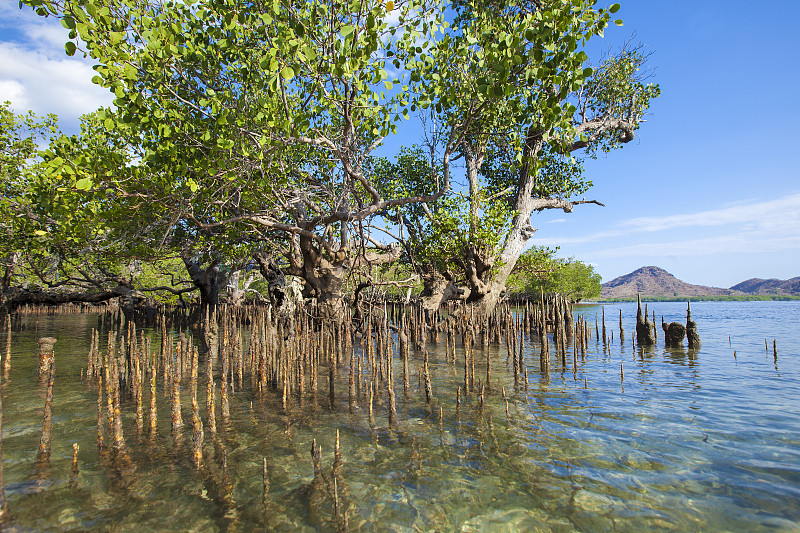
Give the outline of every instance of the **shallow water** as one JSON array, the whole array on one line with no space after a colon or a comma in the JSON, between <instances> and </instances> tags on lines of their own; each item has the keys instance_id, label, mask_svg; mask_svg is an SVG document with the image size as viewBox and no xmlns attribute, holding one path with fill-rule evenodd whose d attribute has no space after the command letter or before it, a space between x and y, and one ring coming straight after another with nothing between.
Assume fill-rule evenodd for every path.
<instances>
[{"instance_id":1,"label":"shallow water","mask_svg":"<svg viewBox=\"0 0 800 533\"><path fill-rule=\"evenodd\" d=\"M310 451L313 438L322 446L322 466L330 472L336 429L340 431L343 460L340 507L346 510L351 531L631 531L654 530L701 531L800 531L800 302L700 302L691 306L703 343L700 350L664 349L661 334L655 349L632 349L636 304L606 304L606 327L615 336L606 347L594 337L584 359L562 371L554 355L548 379L539 374L538 345L525 345L530 386L515 391L504 347L491 346L492 387L481 410L478 394L464 395L460 411L456 410L456 388L463 385L463 363L446 363L443 349L430 351L435 403L429 408L417 378L418 353L413 359L410 395L403 395L401 364L395 359L395 388L400 421L398 429L389 429L385 396L375 400L375 426L370 426L365 403L348 412L346 369L340 372L336 410L331 410L325 396L283 412L279 395L254 396L249 390L232 394L231 420L215 443L206 435L205 470L196 470L189 457L190 426L177 446L170 433L168 404L159 387L159 435L153 439L137 436L130 399L123 406L132 470L121 469L96 448L96 386L80 381L97 315L26 316L26 329L12 334L12 371L3 381L3 463L10 518L6 526L20 530L208 531L225 530L332 530L332 499L315 483ZM53 442L50 468L40 473L34 469L45 389L37 380L37 337L57 336ZM685 304L651 303L648 307L666 320L685 322ZM267 458L270 487L267 503L262 502L262 460ZM485 353L477 345L475 378L485 378ZM79 473L71 472L72 443L79 443ZM575 308L593 321L600 305ZM622 309L626 342L619 341L618 319ZM191 421L188 396L184 396L184 421ZM509 415L502 398L501 386L509 396ZM205 393L200 393L201 415L205 416ZM772 353L772 339L777 339L778 359ZM161 335L152 333L155 348Z\"/></svg>"}]
</instances>

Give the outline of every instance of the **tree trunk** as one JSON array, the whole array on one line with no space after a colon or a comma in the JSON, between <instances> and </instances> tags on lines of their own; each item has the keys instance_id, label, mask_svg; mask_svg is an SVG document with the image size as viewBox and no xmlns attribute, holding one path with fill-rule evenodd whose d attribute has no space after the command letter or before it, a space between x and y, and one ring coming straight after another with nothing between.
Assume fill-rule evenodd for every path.
<instances>
[{"instance_id":1,"label":"tree trunk","mask_svg":"<svg viewBox=\"0 0 800 533\"><path fill-rule=\"evenodd\" d=\"M200 260L194 259L190 257L182 257L191 280L194 285L200 292L201 303L201 307L205 307L216 308L219 302L219 297L221 289L226 286L228 277L221 269L219 260L215 260L206 268L202 268Z\"/></svg>"},{"instance_id":2,"label":"tree trunk","mask_svg":"<svg viewBox=\"0 0 800 533\"><path fill-rule=\"evenodd\" d=\"M201 298L199 315L195 318L200 330L203 343L202 349L215 361L218 355L219 344L218 321L214 319L219 301L220 290L227 285L227 276L220 268L220 262L216 259L207 268L202 267L200 261L189 257L183 257L185 266L194 286L199 290ZM205 320L208 315L209 319Z\"/></svg>"},{"instance_id":3,"label":"tree trunk","mask_svg":"<svg viewBox=\"0 0 800 533\"><path fill-rule=\"evenodd\" d=\"M316 291L316 301L323 315L331 317L338 317L344 312L345 304L342 289L347 271L347 268L341 265L331 265L332 268L326 269L321 269L321 275L315 279Z\"/></svg>"},{"instance_id":4,"label":"tree trunk","mask_svg":"<svg viewBox=\"0 0 800 533\"><path fill-rule=\"evenodd\" d=\"M116 298L126 296L132 292L132 288L126 285L119 285L111 289L88 292L73 291L69 292L60 292L32 291L18 287L12 287L0 292L0 307L5 309L7 313L11 313L19 306L28 304L37 305L58 305L68 303L100 303Z\"/></svg>"},{"instance_id":5,"label":"tree trunk","mask_svg":"<svg viewBox=\"0 0 800 533\"><path fill-rule=\"evenodd\" d=\"M526 244L536 231L530 223L531 213L540 206L533 194L536 176L529 164L525 162L519 172L513 207L517 213L511 229L507 235L500 254L489 261L483 260L490 268L499 261L499 267L486 273L492 278L478 283L470 296L477 316L486 317L492 313L505 289L506 283ZM524 162L540 153L543 144L543 133L532 126L526 137L523 158ZM474 252L475 258L480 259L480 255Z\"/></svg>"},{"instance_id":6,"label":"tree trunk","mask_svg":"<svg viewBox=\"0 0 800 533\"><path fill-rule=\"evenodd\" d=\"M272 255L264 252L256 252L253 256L259 267L259 271L267 282L268 286L268 297L273 308L278 316L288 316L293 310L293 303L287 289L287 281L284 273L274 259Z\"/></svg>"},{"instance_id":7,"label":"tree trunk","mask_svg":"<svg viewBox=\"0 0 800 533\"><path fill-rule=\"evenodd\" d=\"M226 295L226 303L235 306L240 306L245 302L247 291L254 281L256 273L253 271L247 272L245 277L242 279L242 270L236 270L229 276L225 287Z\"/></svg>"},{"instance_id":8,"label":"tree trunk","mask_svg":"<svg viewBox=\"0 0 800 533\"><path fill-rule=\"evenodd\" d=\"M490 269L496 261L482 257L479 251L473 249L468 251L465 263L470 291L468 301L471 305L474 315L480 317L488 317L494 310L504 293L507 281L523 250L525 245L535 232L529 222L530 214L525 217L518 217L508 236L501 252L498 257L500 267L494 269Z\"/></svg>"},{"instance_id":9,"label":"tree trunk","mask_svg":"<svg viewBox=\"0 0 800 533\"><path fill-rule=\"evenodd\" d=\"M402 255L402 249L398 244L381 250L386 253L380 254L374 249L365 250L359 255L355 255L346 247L334 252L326 252L321 249L318 243L308 236L302 235L299 238L299 252L290 257L291 265L287 271L291 274L301 277L304 281L303 297L307 299L315 299L324 314L331 316L338 316L343 312L345 305L343 290L344 281L351 270L366 269L378 264L386 264L397 260Z\"/></svg>"},{"instance_id":10,"label":"tree trunk","mask_svg":"<svg viewBox=\"0 0 800 533\"><path fill-rule=\"evenodd\" d=\"M482 317L482 319L491 315L504 293L505 289L505 282L501 283L497 282L491 282L489 285L489 289L478 299L471 302L472 312L476 317Z\"/></svg>"},{"instance_id":11,"label":"tree trunk","mask_svg":"<svg viewBox=\"0 0 800 533\"><path fill-rule=\"evenodd\" d=\"M290 274L301 277L305 283L302 293L303 299L313 299L325 309L334 313L338 310L343 308L342 294L341 290L347 270L347 249L336 252L330 260L326 258L316 242L308 236L299 236L299 258L296 253L288 270Z\"/></svg>"},{"instance_id":12,"label":"tree trunk","mask_svg":"<svg viewBox=\"0 0 800 533\"><path fill-rule=\"evenodd\" d=\"M2 282L0 282L0 291L4 291L8 290L11 286L11 282L14 271L18 263L20 254L18 252L14 252L7 256L5 267L2 279Z\"/></svg>"},{"instance_id":13,"label":"tree trunk","mask_svg":"<svg viewBox=\"0 0 800 533\"><path fill-rule=\"evenodd\" d=\"M464 297L468 294L468 290L455 284L452 279L448 279L438 273L423 277L424 289L420 296L422 301L422 305L427 317L431 316L444 304L448 301Z\"/></svg>"}]
</instances>

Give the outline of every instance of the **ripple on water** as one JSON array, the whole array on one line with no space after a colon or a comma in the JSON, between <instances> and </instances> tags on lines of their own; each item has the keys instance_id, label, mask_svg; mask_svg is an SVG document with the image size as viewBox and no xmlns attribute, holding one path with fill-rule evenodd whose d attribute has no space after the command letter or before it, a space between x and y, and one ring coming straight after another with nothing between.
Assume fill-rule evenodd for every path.
<instances>
[{"instance_id":1,"label":"ripple on water","mask_svg":"<svg viewBox=\"0 0 800 533\"><path fill-rule=\"evenodd\" d=\"M184 453L175 449L164 417L155 448L143 445L136 436L132 418L126 418L126 434L136 470L129 478L113 473L108 461L95 453L95 388L78 381L95 319L40 316L39 331L26 330L14 344L14 368L2 385L5 408L3 442L6 491L19 524L26 529L116 530L129 531L256 529L311 531L330 527L331 503L313 483L313 469L309 452L312 438L322 447L323 466L330 473L336 428L339 432L344 457L342 499L348 503L351 528L362 531L798 531L800 508L800 304L772 301L767 304L692 304L703 341L702 350L633 349L615 341L605 348L593 338L585 360L547 378L538 375L538 346L528 347L530 388L516 391L500 360L493 368L493 387L505 386L509 401L509 418L499 392L488 393L481 413L476 396L462 391L461 413L455 413L455 388L463 385L462 365L451 366L430 344L436 403L427 407L413 371L410 397L398 393L399 427L389 429L383 399L376 398L374 427L370 426L361 403L351 416L345 403L332 413L324 401L289 420L281 411L279 398L256 399L246 391L232 395L231 431L220 437L227 454L230 495L224 494L220 455L207 434L207 472L197 473ZM32 465L38 444L44 395L36 382L35 339L54 330L59 338L53 449L49 479L35 480ZM261 502L261 457L267 457L271 485L267 513ZM667 320L685 317L685 304L649 304ZM622 308L629 341L636 306L623 304L605 309L612 317ZM79 442L81 471L75 483L70 482L71 442ZM771 352L771 338L779 340L777 368ZM170 409L160 395L159 412L164 416ZM480 351L475 374L483 372ZM445 414L440 426L438 408Z\"/></svg>"}]
</instances>

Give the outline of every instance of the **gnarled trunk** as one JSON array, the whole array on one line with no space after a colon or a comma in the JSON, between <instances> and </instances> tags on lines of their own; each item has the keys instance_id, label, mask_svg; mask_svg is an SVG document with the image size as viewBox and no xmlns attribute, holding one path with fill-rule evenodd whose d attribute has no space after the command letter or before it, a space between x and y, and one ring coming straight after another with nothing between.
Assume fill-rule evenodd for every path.
<instances>
[{"instance_id":1,"label":"gnarled trunk","mask_svg":"<svg viewBox=\"0 0 800 533\"><path fill-rule=\"evenodd\" d=\"M526 218L523 223L518 220L509 235L501 252L496 258L489 255L489 251L482 251L472 247L468 248L464 262L464 268L467 275L467 282L470 292L467 301L471 306L473 315L480 317L489 317L505 293L507 281L522 252L525 245L535 231ZM492 267L500 260L497 268Z\"/></svg>"},{"instance_id":2,"label":"gnarled trunk","mask_svg":"<svg viewBox=\"0 0 800 533\"><path fill-rule=\"evenodd\" d=\"M300 248L302 256L302 265L290 272L299 275L305 282L302 294L304 299L311 299L315 300L321 311L328 316L337 316L344 308L342 288L349 268L349 260L347 248L333 253L329 259L309 237L300 237Z\"/></svg>"},{"instance_id":3,"label":"gnarled trunk","mask_svg":"<svg viewBox=\"0 0 800 533\"><path fill-rule=\"evenodd\" d=\"M7 291L11 286L11 282L14 272L19 261L20 254L17 252L13 252L7 256L4 262L4 269L2 279L0 282L0 291Z\"/></svg>"},{"instance_id":4,"label":"gnarled trunk","mask_svg":"<svg viewBox=\"0 0 800 533\"><path fill-rule=\"evenodd\" d=\"M188 273L193 284L200 292L201 302L199 313L196 320L200 327L203 344L202 348L213 360L217 359L219 348L219 325L216 319L216 311L219 301L220 290L227 285L228 276L220 268L220 260L214 260L208 267L203 268L199 260L184 256L183 260Z\"/></svg>"},{"instance_id":5,"label":"gnarled trunk","mask_svg":"<svg viewBox=\"0 0 800 533\"><path fill-rule=\"evenodd\" d=\"M448 301L465 297L468 293L468 289L458 286L454 281L451 276L445 276L437 272L423 276L424 289L420 296L423 309L428 317L432 316L440 307Z\"/></svg>"},{"instance_id":6,"label":"gnarled trunk","mask_svg":"<svg viewBox=\"0 0 800 533\"><path fill-rule=\"evenodd\" d=\"M494 250L471 245L466 248L462 263L468 287L470 291L467 301L472 307L472 313L481 320L492 313L505 291L506 283L526 244L536 231L530 224L531 213L538 205L532 194L536 176L530 172L526 164L520 170L513 206L517 213L511 229L507 235L499 253ZM466 150L465 159L470 188L470 239L476 234L478 219L477 199L479 190L478 179L479 170L483 161L484 147ZM541 133L532 130L526 140L525 155L532 156L540 151L542 144Z\"/></svg>"},{"instance_id":7,"label":"gnarled trunk","mask_svg":"<svg viewBox=\"0 0 800 533\"><path fill-rule=\"evenodd\" d=\"M11 287L6 290L0 291L0 308L4 308L8 314L12 312L18 307L26 304L39 305L56 305L68 303L99 303L131 294L133 290L130 286L120 284L114 288L92 291L61 291L63 292L37 290L33 291L19 287Z\"/></svg>"},{"instance_id":8,"label":"gnarled trunk","mask_svg":"<svg viewBox=\"0 0 800 533\"><path fill-rule=\"evenodd\" d=\"M220 269L220 260L214 260L208 267L202 268L200 260L185 256L183 260L188 273L193 284L200 292L201 303L201 307L205 308L207 307L216 308L219 302L219 296L221 291L227 284L228 276Z\"/></svg>"},{"instance_id":9,"label":"gnarled trunk","mask_svg":"<svg viewBox=\"0 0 800 533\"><path fill-rule=\"evenodd\" d=\"M402 248L398 245L387 247L382 255L372 249L364 250L356 256L350 249L343 247L334 252L328 252L321 249L320 245L309 236L301 235L299 239L299 248L290 258L291 264L286 272L300 277L304 280L303 297L307 299L314 299L323 313L332 316L338 316L343 312L345 305L343 287L347 276L353 269L368 269L373 265L390 263L396 261L402 253Z\"/></svg>"},{"instance_id":10,"label":"gnarled trunk","mask_svg":"<svg viewBox=\"0 0 800 533\"><path fill-rule=\"evenodd\" d=\"M225 288L226 294L226 303L235 306L241 306L245 301L246 295L250 287L255 280L256 274L255 270L246 272L245 277L242 276L244 270L235 270L228 278Z\"/></svg>"},{"instance_id":11,"label":"gnarled trunk","mask_svg":"<svg viewBox=\"0 0 800 533\"><path fill-rule=\"evenodd\" d=\"M294 309L294 304L287 286L287 282L285 274L275 260L273 256L265 252L256 252L253 256L259 267L259 271L267 282L268 289L267 290L270 302L277 316L286 317L290 315Z\"/></svg>"}]
</instances>

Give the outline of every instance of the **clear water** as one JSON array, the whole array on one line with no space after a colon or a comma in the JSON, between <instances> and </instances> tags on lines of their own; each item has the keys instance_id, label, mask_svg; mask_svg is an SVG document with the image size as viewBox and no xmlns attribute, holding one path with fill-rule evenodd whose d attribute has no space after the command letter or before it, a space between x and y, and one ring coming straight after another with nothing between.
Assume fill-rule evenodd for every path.
<instances>
[{"instance_id":1,"label":"clear water","mask_svg":"<svg viewBox=\"0 0 800 533\"><path fill-rule=\"evenodd\" d=\"M446 363L443 349L430 352L435 402L430 408L417 378L417 357L413 360L410 394L403 395L401 364L396 360L395 375L400 427L389 429L385 398L376 399L374 427L370 426L365 403L348 412L346 369L337 382L338 404L332 412L324 398L282 411L279 396L254 397L248 389L231 396L231 422L214 443L206 434L205 469L197 471L190 460L187 428L183 445L176 445L170 433L168 405L159 387L159 436L138 438L130 399L123 406L131 469L122 470L96 448L96 387L80 380L96 315L26 317L26 329L12 334L12 371L3 381L3 459L9 514L5 527L22 531L67 530L159 531L276 530L334 531L331 498L314 483L310 449L313 438L322 446L322 465L330 473L336 429L340 432L343 461L340 505L347 513L350 531L800 531L800 302L703 302L691 306L703 342L701 350L664 349L661 334L654 349L631 348L636 304L606 304L606 326L615 336L606 348L594 337L584 360L562 372L554 355L548 380L538 374L538 345L526 345L530 387L514 391L504 346L489 348L493 363L492 387L481 410L478 394L464 395L460 412L456 411L456 387L463 384L463 364ZM34 466L41 429L44 388L37 380L37 337L57 336L53 442L50 469L38 473ZM657 303L648 306L667 321L685 322L685 304ZM267 457L270 489L266 505L262 499L262 460ZM485 353L477 346L475 378L485 377ZM72 443L79 443L79 473L72 472ZM593 321L600 306L582 306L578 309ZM622 309L626 342L619 341L618 319ZM184 421L191 421L188 397L184 397ZM508 417L500 390L503 386L509 397ZM227 473L220 468L222 454L227 454ZM772 354L772 339L777 339L778 360ZM205 416L205 394L200 393L201 414Z\"/></svg>"}]
</instances>

